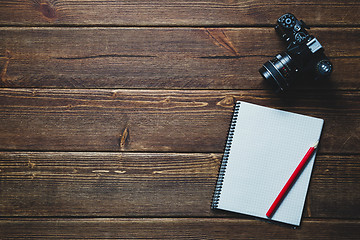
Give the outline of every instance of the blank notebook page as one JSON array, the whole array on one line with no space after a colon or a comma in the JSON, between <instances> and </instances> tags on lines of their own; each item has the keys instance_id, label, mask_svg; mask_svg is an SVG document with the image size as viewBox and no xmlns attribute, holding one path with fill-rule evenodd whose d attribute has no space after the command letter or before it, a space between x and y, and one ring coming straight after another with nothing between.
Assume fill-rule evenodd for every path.
<instances>
[{"instance_id":1,"label":"blank notebook page","mask_svg":"<svg viewBox=\"0 0 360 240\"><path fill-rule=\"evenodd\" d=\"M323 124L322 119L307 116L269 108L243 102L238 102L240 105L233 139L217 208L268 219L265 214L293 172L308 150L312 146L319 140ZM316 153L315 152L297 180L292 187L271 219L293 225L300 225L301 218L307 191Z\"/></svg>"}]
</instances>

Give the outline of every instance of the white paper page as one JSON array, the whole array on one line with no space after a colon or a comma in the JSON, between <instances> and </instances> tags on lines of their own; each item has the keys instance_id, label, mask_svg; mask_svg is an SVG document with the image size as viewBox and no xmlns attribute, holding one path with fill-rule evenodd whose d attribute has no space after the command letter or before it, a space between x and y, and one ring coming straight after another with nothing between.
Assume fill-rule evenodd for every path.
<instances>
[{"instance_id":1,"label":"white paper page","mask_svg":"<svg viewBox=\"0 0 360 240\"><path fill-rule=\"evenodd\" d=\"M265 214L293 172L308 150L312 146L319 140L323 124L322 119L302 115L260 106L244 102L241 102L235 131L220 197L218 208L268 219ZM311 159L271 219L299 226L316 153Z\"/></svg>"}]
</instances>

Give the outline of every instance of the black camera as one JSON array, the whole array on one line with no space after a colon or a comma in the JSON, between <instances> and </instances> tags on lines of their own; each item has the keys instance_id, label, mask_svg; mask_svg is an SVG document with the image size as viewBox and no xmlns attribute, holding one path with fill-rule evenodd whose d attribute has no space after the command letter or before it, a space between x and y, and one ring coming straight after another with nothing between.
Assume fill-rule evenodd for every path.
<instances>
[{"instance_id":1,"label":"black camera","mask_svg":"<svg viewBox=\"0 0 360 240\"><path fill-rule=\"evenodd\" d=\"M265 63L259 70L262 77L274 86L277 92L282 92L288 89L292 82L301 76L312 79L325 79L331 74L333 67L331 63L324 53L324 49L316 38L308 34L308 32L304 29L309 29L301 19L300 21L292 14L288 13L281 16L277 21L275 29L282 39L286 41L289 44L286 51L275 56L275 58Z\"/></svg>"}]
</instances>

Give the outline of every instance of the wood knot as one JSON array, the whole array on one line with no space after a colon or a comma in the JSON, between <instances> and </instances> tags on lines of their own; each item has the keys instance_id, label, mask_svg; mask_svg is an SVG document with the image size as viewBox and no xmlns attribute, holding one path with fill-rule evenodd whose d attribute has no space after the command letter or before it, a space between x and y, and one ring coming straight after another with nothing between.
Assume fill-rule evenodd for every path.
<instances>
[{"instance_id":1,"label":"wood knot","mask_svg":"<svg viewBox=\"0 0 360 240\"><path fill-rule=\"evenodd\" d=\"M216 105L218 105L222 107L230 108L234 106L235 102L235 98L232 96L226 96L226 97L217 103Z\"/></svg>"},{"instance_id":2,"label":"wood knot","mask_svg":"<svg viewBox=\"0 0 360 240\"><path fill-rule=\"evenodd\" d=\"M46 18L51 19L55 19L56 17L56 10L53 6L52 7L50 3L46 2L44 3L40 3L39 8L40 11Z\"/></svg>"},{"instance_id":3,"label":"wood knot","mask_svg":"<svg viewBox=\"0 0 360 240\"><path fill-rule=\"evenodd\" d=\"M11 59L12 57L11 52L8 50L6 50L5 55L6 60L7 59Z\"/></svg>"},{"instance_id":4,"label":"wood knot","mask_svg":"<svg viewBox=\"0 0 360 240\"><path fill-rule=\"evenodd\" d=\"M160 101L160 102L165 103L169 103L171 101L170 98L171 97L166 97L166 98Z\"/></svg>"},{"instance_id":5,"label":"wood knot","mask_svg":"<svg viewBox=\"0 0 360 240\"><path fill-rule=\"evenodd\" d=\"M239 56L238 51L237 51L229 37L228 37L223 29L207 29L209 28L205 29L206 34L209 36L217 46L221 47L226 50L233 54L235 56Z\"/></svg>"},{"instance_id":6,"label":"wood knot","mask_svg":"<svg viewBox=\"0 0 360 240\"><path fill-rule=\"evenodd\" d=\"M8 50L5 51L5 56L4 56L6 60L4 65L2 69L1 68L0 77L0 86L3 87L9 87L12 85L8 82L7 81L7 71L9 64L10 60L12 57L11 52Z\"/></svg>"},{"instance_id":7,"label":"wood knot","mask_svg":"<svg viewBox=\"0 0 360 240\"><path fill-rule=\"evenodd\" d=\"M124 148L128 142L129 140L129 129L130 128L126 127L123 132L120 139L120 149L124 149Z\"/></svg>"},{"instance_id":8,"label":"wood knot","mask_svg":"<svg viewBox=\"0 0 360 240\"><path fill-rule=\"evenodd\" d=\"M30 168L34 168L35 166L36 165L29 160L31 159L28 159L28 167Z\"/></svg>"}]
</instances>

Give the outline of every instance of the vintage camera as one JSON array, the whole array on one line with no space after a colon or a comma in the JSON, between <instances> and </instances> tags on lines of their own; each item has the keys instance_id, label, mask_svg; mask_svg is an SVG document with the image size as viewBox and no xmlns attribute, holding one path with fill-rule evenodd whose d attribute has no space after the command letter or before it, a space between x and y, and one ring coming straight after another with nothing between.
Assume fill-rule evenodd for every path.
<instances>
[{"instance_id":1,"label":"vintage camera","mask_svg":"<svg viewBox=\"0 0 360 240\"><path fill-rule=\"evenodd\" d=\"M331 74L333 67L331 63L324 53L324 49L316 38L308 34L308 32L304 29L309 29L301 19L300 21L292 14L288 13L281 16L277 21L275 29L282 39L286 41L289 44L286 51L276 55L274 59L266 62L259 70L262 77L274 86L277 92L282 92L288 89L289 87L297 78L304 77L317 80L326 78Z\"/></svg>"}]
</instances>

